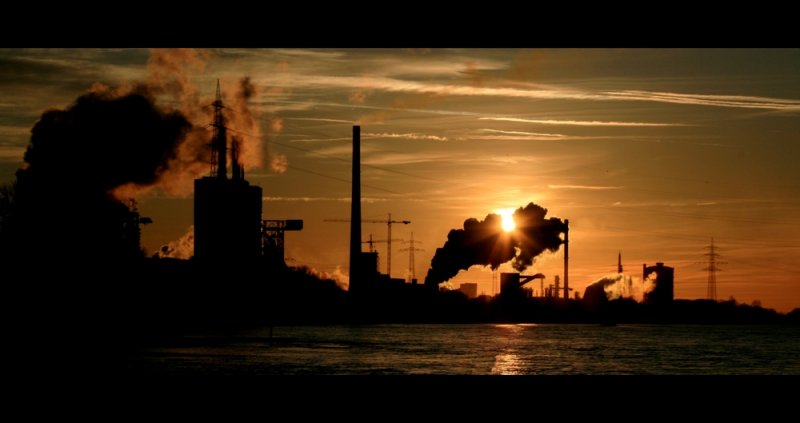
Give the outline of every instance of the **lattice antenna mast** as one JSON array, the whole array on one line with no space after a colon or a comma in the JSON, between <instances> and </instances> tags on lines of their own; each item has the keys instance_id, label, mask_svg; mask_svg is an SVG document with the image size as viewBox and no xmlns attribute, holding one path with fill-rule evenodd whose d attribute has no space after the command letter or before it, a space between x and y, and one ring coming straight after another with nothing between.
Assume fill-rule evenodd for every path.
<instances>
[{"instance_id":1,"label":"lattice antenna mast","mask_svg":"<svg viewBox=\"0 0 800 423\"><path fill-rule=\"evenodd\" d=\"M416 279L415 268L415 251L424 251L424 249L416 248L415 245L421 243L420 241L414 241L413 233L412 231L410 241L403 241L409 243L409 247L399 250L402 251L409 251L409 266L408 277L407 282L411 282Z\"/></svg>"},{"instance_id":2,"label":"lattice antenna mast","mask_svg":"<svg viewBox=\"0 0 800 423\"><path fill-rule=\"evenodd\" d=\"M717 251L718 247L715 246L713 236L710 245L705 247L709 252L703 254L708 257L708 266L702 269L708 271L707 288L707 293L706 298L715 301L717 300L717 283L716 272L723 270L718 265L728 263L717 259L721 256Z\"/></svg>"},{"instance_id":3,"label":"lattice antenna mast","mask_svg":"<svg viewBox=\"0 0 800 423\"><path fill-rule=\"evenodd\" d=\"M224 180L227 176L227 137L225 124L222 110L224 107L222 101L219 79L217 81L216 98L212 105L214 109L213 134L211 144L212 151L211 164L211 175Z\"/></svg>"}]
</instances>

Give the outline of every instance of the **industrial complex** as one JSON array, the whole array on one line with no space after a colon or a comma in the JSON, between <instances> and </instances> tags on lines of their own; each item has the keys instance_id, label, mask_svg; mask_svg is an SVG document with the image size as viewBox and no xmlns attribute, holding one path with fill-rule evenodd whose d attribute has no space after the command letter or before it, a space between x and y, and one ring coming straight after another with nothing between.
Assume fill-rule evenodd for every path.
<instances>
[{"instance_id":1,"label":"industrial complex","mask_svg":"<svg viewBox=\"0 0 800 423\"><path fill-rule=\"evenodd\" d=\"M87 215L104 217L91 220L94 229L81 241L85 251L94 247L94 257L88 257L79 250L53 250L40 240L52 238L39 224L51 218L36 198L23 206L39 212L21 215L14 237L6 237L2 246L21 265L33 276L46 271L33 262L31 250L40 253L36 260L49 260L84 278L86 291L118 290L115 300L123 304L114 311L143 333L224 321L269 324L316 322L473 322L500 321L595 321L613 314L615 320L633 319L657 321L665 319L664 310L676 310L684 300L675 300L675 269L662 262L643 266L641 278L624 274L619 254L616 273L588 285L581 293L570 278L570 220L546 216L547 210L533 203L515 210L516 228L504 232L498 214L490 214L483 220L468 218L462 228L451 229L443 245L437 248L425 277L418 280L414 270L414 253L421 250L412 235L409 240L392 237L393 225L412 225L413 217L369 219L362 218L361 183L361 126L352 126L352 193L349 219L327 219L349 224L349 260L349 284L347 288L304 266L287 266L285 254L286 234L304 229L302 218L263 220L263 189L247 180L241 158L244 142L226 120L226 108L218 83L213 108L208 160L210 172L194 180L193 256L188 259L166 256L144 257L140 245L142 226L153 222L140 214L134 200L125 204L106 196L107 188L100 186L94 202L86 201L69 217L77 221ZM493 296L484 295L474 281L462 283L457 289L446 284L462 270L484 265L493 269ZM546 251L563 254L563 274L547 275L532 270L535 258ZM392 242L406 242L410 270L405 278L392 278ZM709 295L716 296L717 253L712 242L709 254ZM386 239L363 235L362 224L386 224ZM39 164L20 173L20 183L34 185L42 171ZM387 243L385 262L375 249L374 243ZM499 272L503 263L510 263L516 272ZM114 284L107 283L110 273L117 279ZM49 200L45 189L41 201ZM77 229L69 236L80 237Z\"/></svg>"},{"instance_id":2,"label":"industrial complex","mask_svg":"<svg viewBox=\"0 0 800 423\"><path fill-rule=\"evenodd\" d=\"M285 231L303 230L303 221L299 219L283 220L262 220L262 188L248 182L239 159L240 141L236 136L230 136L223 113L222 97L218 84L216 98L213 104L214 113L212 129L210 174L195 180L194 209L194 254L193 261L204 267L221 267L241 263L256 263L266 272L287 269L284 254ZM350 219L329 219L329 221L347 222L350 226L349 255L349 294L355 299L364 300L382 296L399 295L397 290L402 290L404 295L429 295L440 291L439 282L420 284L413 273L414 242L413 237L409 247L410 275L406 278L391 278L391 241L405 241L392 238L392 224L409 225L410 220L393 220L390 213L387 220L362 219L361 202L361 127L357 125L352 127L352 195ZM540 273L530 275L514 272L500 274L499 298L519 300L519 299L578 300L582 295L569 286L569 220L564 220L556 233L563 233L563 238L556 241L563 251L563 275L554 275L551 283L545 283L547 277ZM656 287L646 294L645 302L649 304L662 304L672 301L674 296L674 270L660 262L653 266L644 266L642 280L651 279ZM387 223L387 238L383 240L363 239L362 223ZM380 273L378 252L374 250L373 243L387 242L386 273ZM476 298L478 294L477 283L465 283L457 290L467 298ZM597 297L599 287L589 286L583 296L591 298ZM135 226L137 232L140 224L150 220L139 220ZM131 217L138 218L138 213L133 209ZM617 271L622 273L621 256ZM369 244L369 251L364 251L363 244Z\"/></svg>"}]
</instances>

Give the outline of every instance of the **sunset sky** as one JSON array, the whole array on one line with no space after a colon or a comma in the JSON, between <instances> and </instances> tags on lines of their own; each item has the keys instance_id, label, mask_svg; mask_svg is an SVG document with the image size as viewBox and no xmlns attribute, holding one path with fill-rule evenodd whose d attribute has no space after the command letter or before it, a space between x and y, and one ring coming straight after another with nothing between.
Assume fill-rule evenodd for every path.
<instances>
[{"instance_id":1,"label":"sunset sky","mask_svg":"<svg viewBox=\"0 0 800 423\"><path fill-rule=\"evenodd\" d=\"M305 265L326 273L348 273L348 224L322 221L349 218L351 126L362 125L363 218L410 220L413 224L393 226L393 237L421 241L416 260L416 277L423 280L435 249L442 246L450 229L461 228L465 219L534 202L549 210L548 215L570 220L570 286L582 292L588 284L616 270L617 252L621 251L625 272L641 278L642 264L660 262L675 268L675 298L697 299L706 296L705 248L713 237L725 264L718 275L717 296L749 303L755 300L784 312L800 306L800 58L800 50L670 50L366 49L350 50L276 49L218 49L158 53L192 58L174 73L191 88L188 92L210 104L218 77L228 93L242 77L250 76L258 91L250 101L261 122L262 165L248 170L245 178L264 189L264 219L304 219L305 230L286 234L288 264ZM115 87L152 78L152 52L146 49L0 50L0 183L12 182L30 136L30 129L45 109L66 107L97 83ZM143 243L149 254L186 233L193 220L191 184L182 189L150 191L138 198L140 211L155 222L143 229ZM563 272L562 251L541 255L528 273L545 273L547 284ZM455 287L464 282L479 282L479 292L492 294L491 271L475 267L449 281ZM392 277L406 277L409 261L403 243L393 243ZM364 238L386 239L386 224L363 224ZM377 244L385 273L386 244ZM164 97L159 104L168 108L178 100ZM210 123L210 117L191 121L198 127Z\"/></svg>"}]
</instances>

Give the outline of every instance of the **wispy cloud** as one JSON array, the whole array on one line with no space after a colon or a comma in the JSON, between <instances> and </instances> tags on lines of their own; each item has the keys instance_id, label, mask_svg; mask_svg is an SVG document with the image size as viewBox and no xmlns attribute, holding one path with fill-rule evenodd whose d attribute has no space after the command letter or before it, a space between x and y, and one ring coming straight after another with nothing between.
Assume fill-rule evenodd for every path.
<instances>
[{"instance_id":1,"label":"wispy cloud","mask_svg":"<svg viewBox=\"0 0 800 423\"><path fill-rule=\"evenodd\" d=\"M631 90L624 91L610 91L602 93L618 100L631 100L660 102L681 104L715 106L721 107L744 108L771 109L776 110L791 110L800 111L800 100L765 97L730 95L716 95L658 92Z\"/></svg>"},{"instance_id":2,"label":"wispy cloud","mask_svg":"<svg viewBox=\"0 0 800 423\"><path fill-rule=\"evenodd\" d=\"M620 186L606 186L584 185L554 185L550 184L552 185L548 185L548 188L553 189L566 189L589 190L616 190L624 188Z\"/></svg>"},{"instance_id":3,"label":"wispy cloud","mask_svg":"<svg viewBox=\"0 0 800 423\"><path fill-rule=\"evenodd\" d=\"M439 162L448 162L453 161L452 155L444 154L423 154L415 152L416 153L386 153L373 155L362 158L362 163L365 164L375 166L397 165L412 164Z\"/></svg>"},{"instance_id":4,"label":"wispy cloud","mask_svg":"<svg viewBox=\"0 0 800 423\"><path fill-rule=\"evenodd\" d=\"M478 120L505 121L510 122L529 123L549 125L591 126L635 127L658 127L681 126L688 126L687 124L675 123L632 122L604 121L563 120L545 119L528 119L508 117L482 117Z\"/></svg>"},{"instance_id":5,"label":"wispy cloud","mask_svg":"<svg viewBox=\"0 0 800 423\"><path fill-rule=\"evenodd\" d=\"M344 120L340 119L320 118L306 118L290 117L284 118L288 120L311 121L327 122L336 123L346 123L350 124L354 122L352 121Z\"/></svg>"},{"instance_id":6,"label":"wispy cloud","mask_svg":"<svg viewBox=\"0 0 800 423\"><path fill-rule=\"evenodd\" d=\"M647 101L652 102L737 108L785 110L800 111L800 100L752 96L657 92L637 90L609 91L590 91L567 87L556 87L541 89L529 89L510 87L496 87L430 83L385 77L365 77L318 75L293 75L280 81L284 86L309 88L320 87L365 88L395 92L406 92L426 94L461 96L487 96L511 98L522 98L548 100L632 101ZM270 85L278 81L272 81L267 78L261 81Z\"/></svg>"},{"instance_id":7,"label":"wispy cloud","mask_svg":"<svg viewBox=\"0 0 800 423\"><path fill-rule=\"evenodd\" d=\"M330 202L351 202L351 197L282 197L278 196L276 197L262 197L262 200L267 201L297 202L319 202L323 201ZM366 197L362 196L361 198L363 202L372 203L390 201L386 198Z\"/></svg>"},{"instance_id":8,"label":"wispy cloud","mask_svg":"<svg viewBox=\"0 0 800 423\"><path fill-rule=\"evenodd\" d=\"M0 146L0 160L9 161L22 162L25 151L25 147L18 147Z\"/></svg>"},{"instance_id":9,"label":"wispy cloud","mask_svg":"<svg viewBox=\"0 0 800 423\"><path fill-rule=\"evenodd\" d=\"M271 49L269 52L284 56L305 58L324 59L342 59L346 54L345 52L337 51L327 51L303 49Z\"/></svg>"},{"instance_id":10,"label":"wispy cloud","mask_svg":"<svg viewBox=\"0 0 800 423\"><path fill-rule=\"evenodd\" d=\"M365 133L363 137L366 138L397 138L417 140L447 141L449 139L447 137L432 135L416 133Z\"/></svg>"},{"instance_id":11,"label":"wispy cloud","mask_svg":"<svg viewBox=\"0 0 800 423\"><path fill-rule=\"evenodd\" d=\"M361 133L361 139L373 139L390 138L403 139L420 140L443 141L448 141L448 137L419 133ZM330 141L342 141L351 140L353 137L334 137L332 138L308 138L291 140L291 142L307 142Z\"/></svg>"},{"instance_id":12,"label":"wispy cloud","mask_svg":"<svg viewBox=\"0 0 800 423\"><path fill-rule=\"evenodd\" d=\"M352 140L352 138L350 137L333 137L329 138L307 138L291 140L289 141L293 143L298 142L311 142L334 141L343 141Z\"/></svg>"},{"instance_id":13,"label":"wispy cloud","mask_svg":"<svg viewBox=\"0 0 800 423\"><path fill-rule=\"evenodd\" d=\"M0 125L0 136L10 136L25 137L31 134L31 129L29 126L9 125Z\"/></svg>"},{"instance_id":14,"label":"wispy cloud","mask_svg":"<svg viewBox=\"0 0 800 423\"><path fill-rule=\"evenodd\" d=\"M480 135L472 134L456 138L459 140L475 140L498 141L555 141L578 140L613 139L623 139L626 137L608 136L577 136L553 133L529 133L518 131L510 131L492 130L493 133L486 135Z\"/></svg>"},{"instance_id":15,"label":"wispy cloud","mask_svg":"<svg viewBox=\"0 0 800 423\"><path fill-rule=\"evenodd\" d=\"M480 131L494 133L502 134L515 135L525 135L547 137L555 137L562 138L568 136L563 134L547 133L540 133L521 131L512 131L502 130L484 128L478 130Z\"/></svg>"}]
</instances>

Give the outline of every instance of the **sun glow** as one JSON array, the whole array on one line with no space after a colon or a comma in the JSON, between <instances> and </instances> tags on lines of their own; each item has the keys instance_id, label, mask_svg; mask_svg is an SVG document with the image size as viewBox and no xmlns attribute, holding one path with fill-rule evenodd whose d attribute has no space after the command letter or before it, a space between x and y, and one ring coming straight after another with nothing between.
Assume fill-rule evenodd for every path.
<instances>
[{"instance_id":1,"label":"sun glow","mask_svg":"<svg viewBox=\"0 0 800 423\"><path fill-rule=\"evenodd\" d=\"M507 232L513 231L516 227L516 225L513 216L515 209L511 208L506 209L500 209L496 210L496 213L501 216L502 220L501 225L503 230Z\"/></svg>"}]
</instances>

